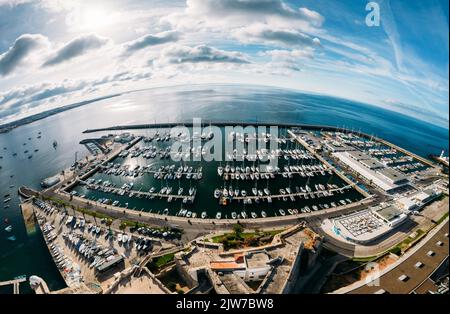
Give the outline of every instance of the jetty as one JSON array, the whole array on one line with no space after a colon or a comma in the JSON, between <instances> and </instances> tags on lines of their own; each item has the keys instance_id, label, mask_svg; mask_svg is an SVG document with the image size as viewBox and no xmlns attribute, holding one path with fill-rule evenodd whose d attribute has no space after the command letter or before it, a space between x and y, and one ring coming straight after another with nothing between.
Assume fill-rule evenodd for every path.
<instances>
[{"instance_id":1,"label":"jetty","mask_svg":"<svg viewBox=\"0 0 450 314\"><path fill-rule=\"evenodd\" d=\"M13 285L13 293L16 294L20 294L20 283L24 282L27 280L25 276L22 276L15 279L6 281L0 282L0 287L3 286Z\"/></svg>"}]
</instances>

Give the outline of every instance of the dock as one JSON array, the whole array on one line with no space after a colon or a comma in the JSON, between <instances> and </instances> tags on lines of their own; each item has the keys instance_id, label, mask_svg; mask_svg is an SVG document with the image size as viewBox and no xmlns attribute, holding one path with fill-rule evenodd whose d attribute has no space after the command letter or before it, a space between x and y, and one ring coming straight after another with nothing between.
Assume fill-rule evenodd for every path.
<instances>
[{"instance_id":1,"label":"dock","mask_svg":"<svg viewBox=\"0 0 450 314\"><path fill-rule=\"evenodd\" d=\"M0 282L0 287L3 286L13 285L13 293L16 294L20 294L20 283L24 282L27 280L26 277L22 277L24 278L19 278L2 282Z\"/></svg>"},{"instance_id":2,"label":"dock","mask_svg":"<svg viewBox=\"0 0 450 314\"><path fill-rule=\"evenodd\" d=\"M254 199L269 199L267 198L281 199L284 197L301 197L308 196L311 194L313 194L317 196L321 194L333 192L338 192L346 190L344 189L349 189L355 186L356 184L357 183L353 183L343 187L334 189L324 190L320 190L308 192L291 193L281 194L265 195L261 196L257 195L237 196L239 197L233 196L232 198L233 200Z\"/></svg>"},{"instance_id":3,"label":"dock","mask_svg":"<svg viewBox=\"0 0 450 314\"><path fill-rule=\"evenodd\" d=\"M192 195L184 195L172 194L158 193L154 193L138 191L130 190L132 191L127 191L127 193L137 195L138 197L142 197L155 198L153 197L165 198L170 199L168 198L177 199L185 199L183 198L191 199L195 197L195 193ZM111 193L120 195L119 193L124 190L114 187L105 187L100 185L92 184L85 184L90 187L94 187L97 190L108 189L110 194Z\"/></svg>"},{"instance_id":4,"label":"dock","mask_svg":"<svg viewBox=\"0 0 450 314\"><path fill-rule=\"evenodd\" d=\"M349 184L349 185L354 184L355 189L364 196L366 197L370 197L370 194L366 191L361 188L347 177L330 164L326 159L321 156L304 141L294 133L290 130L288 130L288 133L295 139L311 153L319 160L323 163L335 173L342 179Z\"/></svg>"},{"instance_id":5,"label":"dock","mask_svg":"<svg viewBox=\"0 0 450 314\"><path fill-rule=\"evenodd\" d=\"M30 201L25 201L27 202L23 202L20 206L26 229L27 233L28 234L32 234L36 232L36 221L34 213L33 207Z\"/></svg>"}]
</instances>

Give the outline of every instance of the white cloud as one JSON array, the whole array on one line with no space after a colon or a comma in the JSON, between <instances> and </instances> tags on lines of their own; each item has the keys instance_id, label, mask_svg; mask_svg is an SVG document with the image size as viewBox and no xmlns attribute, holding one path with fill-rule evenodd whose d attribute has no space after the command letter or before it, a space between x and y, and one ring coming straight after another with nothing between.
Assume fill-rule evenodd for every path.
<instances>
[{"instance_id":1,"label":"white cloud","mask_svg":"<svg viewBox=\"0 0 450 314\"><path fill-rule=\"evenodd\" d=\"M44 67L49 66L53 66L64 62L83 55L88 52L99 48L107 44L109 39L93 34L83 35L75 38L57 50L52 57L49 58L43 65Z\"/></svg>"},{"instance_id":2,"label":"white cloud","mask_svg":"<svg viewBox=\"0 0 450 314\"><path fill-rule=\"evenodd\" d=\"M233 34L236 38L245 43L260 43L296 47L320 47L321 45L319 38L313 38L305 34L294 29L287 29L285 28L275 29L266 24L252 24L252 25L234 30Z\"/></svg>"},{"instance_id":3,"label":"white cloud","mask_svg":"<svg viewBox=\"0 0 450 314\"><path fill-rule=\"evenodd\" d=\"M130 42L124 43L124 51L123 55L127 56L139 50L152 46L160 45L164 44L178 41L180 37L180 33L175 31L168 31L155 34L148 34Z\"/></svg>"},{"instance_id":4,"label":"white cloud","mask_svg":"<svg viewBox=\"0 0 450 314\"><path fill-rule=\"evenodd\" d=\"M49 44L48 40L45 36L38 34L24 34L17 38L14 42L12 46L4 53L0 55L0 75L4 76L9 74L16 70L19 66L23 64L32 54L44 48L48 48Z\"/></svg>"},{"instance_id":5,"label":"white cloud","mask_svg":"<svg viewBox=\"0 0 450 314\"><path fill-rule=\"evenodd\" d=\"M193 47L177 45L173 45L166 48L162 51L162 59L169 63L175 64L188 63L229 63L242 64L249 63L245 55L239 52L222 50L204 45L200 45Z\"/></svg>"}]
</instances>

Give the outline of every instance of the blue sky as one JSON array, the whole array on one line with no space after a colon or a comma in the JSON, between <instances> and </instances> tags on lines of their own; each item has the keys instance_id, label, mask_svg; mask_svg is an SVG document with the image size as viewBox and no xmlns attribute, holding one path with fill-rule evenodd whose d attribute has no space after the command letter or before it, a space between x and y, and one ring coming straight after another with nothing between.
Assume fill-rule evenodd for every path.
<instances>
[{"instance_id":1,"label":"blue sky","mask_svg":"<svg viewBox=\"0 0 450 314\"><path fill-rule=\"evenodd\" d=\"M448 36L448 0L376 0L380 10L380 27L369 27L365 24L367 0L320 1L316 0L234 0L130 1L32 0L0 0L0 122L5 122L77 101L123 91L150 87L197 83L249 83L282 87L346 98L393 110L448 128L448 76L449 45Z\"/></svg>"}]
</instances>

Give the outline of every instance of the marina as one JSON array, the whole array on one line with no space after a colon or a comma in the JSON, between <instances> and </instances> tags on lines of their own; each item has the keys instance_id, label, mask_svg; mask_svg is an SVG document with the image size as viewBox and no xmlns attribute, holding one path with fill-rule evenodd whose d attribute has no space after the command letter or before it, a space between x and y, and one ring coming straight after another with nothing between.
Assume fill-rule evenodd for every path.
<instances>
[{"instance_id":1,"label":"marina","mask_svg":"<svg viewBox=\"0 0 450 314\"><path fill-rule=\"evenodd\" d=\"M242 150L235 149L230 153L224 153L222 161L204 162L205 149L200 146L194 148L192 144L188 151L172 151L172 142L180 139L182 143L205 142L213 136L206 125L202 134L195 134L190 137L181 132L171 137L170 129L162 128L152 128L136 134L124 133L117 138L129 137L134 140L114 157L100 164L91 172L91 176L83 176L76 185L66 190L71 196L99 203L165 215L211 218L251 218L289 215L299 213L337 207L360 201L366 197L354 189L355 184L346 182L335 174L335 169L324 164L293 138L284 127L280 130L281 136L273 139L279 147L272 151L262 146L251 155L248 151L253 141L267 143L272 136L266 132L262 136L237 134L225 134L224 138L243 144ZM269 164L271 160L276 160L277 165L273 167Z\"/></svg>"}]
</instances>

